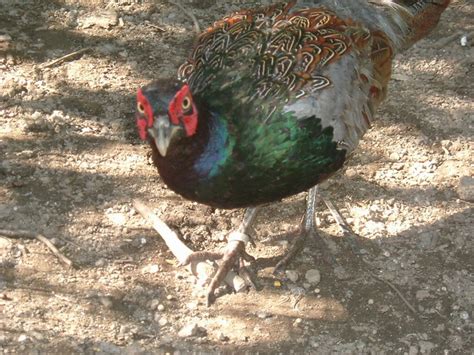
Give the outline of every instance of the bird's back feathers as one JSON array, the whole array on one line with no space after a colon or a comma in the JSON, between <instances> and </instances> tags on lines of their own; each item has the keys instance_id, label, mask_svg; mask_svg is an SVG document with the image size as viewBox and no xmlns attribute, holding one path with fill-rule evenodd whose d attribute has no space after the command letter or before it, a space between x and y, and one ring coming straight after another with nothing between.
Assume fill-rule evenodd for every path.
<instances>
[{"instance_id":1,"label":"bird's back feathers","mask_svg":"<svg viewBox=\"0 0 474 355\"><path fill-rule=\"evenodd\" d=\"M240 207L273 201L306 189L322 181L339 169L347 156L358 144L359 140L369 127L377 107L385 97L394 54L407 47L426 34L434 26L449 0L398 0L321 0L302 2L290 1L256 9L240 11L219 21L200 35L190 57L179 69L179 78L188 84L200 110L199 125L196 137L173 148L167 158L160 157L155 148L155 161L166 183L173 189L188 198L220 207Z\"/></svg>"}]
</instances>

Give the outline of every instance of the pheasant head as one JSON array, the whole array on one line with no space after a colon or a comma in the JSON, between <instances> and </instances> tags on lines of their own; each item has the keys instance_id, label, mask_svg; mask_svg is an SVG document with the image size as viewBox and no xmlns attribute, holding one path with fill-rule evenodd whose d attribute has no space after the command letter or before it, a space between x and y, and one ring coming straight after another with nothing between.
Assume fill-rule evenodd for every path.
<instances>
[{"instance_id":1,"label":"pheasant head","mask_svg":"<svg viewBox=\"0 0 474 355\"><path fill-rule=\"evenodd\" d=\"M138 90L137 97L137 103L136 122L141 140L153 140L160 154L165 158L168 148L173 141L180 138L193 136L196 132L198 123L198 111L190 90L189 86L185 84L180 88L177 82L170 81L166 82L155 82L144 87Z\"/></svg>"}]
</instances>

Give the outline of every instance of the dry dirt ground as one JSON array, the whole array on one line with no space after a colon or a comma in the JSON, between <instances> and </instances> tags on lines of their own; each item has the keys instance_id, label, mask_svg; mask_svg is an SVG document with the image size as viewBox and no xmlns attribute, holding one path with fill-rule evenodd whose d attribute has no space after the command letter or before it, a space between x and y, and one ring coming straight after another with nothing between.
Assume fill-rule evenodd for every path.
<instances>
[{"instance_id":1,"label":"dry dirt ground","mask_svg":"<svg viewBox=\"0 0 474 355\"><path fill-rule=\"evenodd\" d=\"M319 230L330 246L324 250L312 239L284 275L273 276L271 265L258 269L261 290L238 294L224 293L211 308L206 308L201 287L185 269L178 267L161 239L131 206L132 198L142 198L195 250L224 247L226 234L240 221L242 210L216 210L184 200L165 188L147 156L148 148L137 139L133 118L135 89L154 78L173 75L194 37L192 21L181 10L166 1L117 0L102 4L99 0L67 1L1 1L0 12L0 160L0 229L25 229L46 235L74 264L74 269L63 266L43 244L35 240L0 237L0 350L4 353L77 353L130 354L183 351L334 353L473 353L474 258L472 153L473 111L474 5L468 1L455 1L431 36L397 59L388 99L381 109L377 121L344 171L325 185L323 191L337 205L368 248L363 262L347 248L327 209L320 203L317 212ZM256 247L248 251L262 260L274 260L296 234L304 208L304 193L264 209L255 228ZM184 2L204 27L227 13L259 1L218 1ZM90 50L45 68L55 59L84 47ZM396 287L417 312L413 313L393 288L371 276L369 271ZM330 249L335 253L339 267L335 268L324 259ZM321 282L306 279L307 270L319 269ZM468 34L466 46L459 43L463 34Z\"/></svg>"}]
</instances>

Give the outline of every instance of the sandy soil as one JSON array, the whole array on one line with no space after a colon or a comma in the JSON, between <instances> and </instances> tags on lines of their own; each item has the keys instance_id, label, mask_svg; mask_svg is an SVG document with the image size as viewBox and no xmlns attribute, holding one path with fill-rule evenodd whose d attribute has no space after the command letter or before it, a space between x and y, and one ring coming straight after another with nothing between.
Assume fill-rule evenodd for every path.
<instances>
[{"instance_id":1,"label":"sandy soil","mask_svg":"<svg viewBox=\"0 0 474 355\"><path fill-rule=\"evenodd\" d=\"M0 229L24 229L46 235L76 266L66 269L43 244L35 240L0 237L0 350L4 353L73 353L132 354L194 350L211 351L399 353L469 353L473 351L474 260L472 151L473 111L474 5L468 1L455 1L434 33L397 59L388 99L379 112L379 118L344 171L324 185L323 192L339 207L369 252L361 260L346 246L328 210L320 203L317 210L319 233L326 238L330 249L322 248L312 239L284 275L273 276L271 264L296 234L304 208L304 193L262 210L255 229L256 246L248 251L269 265L258 270L261 290L240 294L224 293L213 307L206 308L201 287L184 268L178 267L163 243L131 205L132 198L142 198L195 250L224 247L226 235L238 224L243 211L216 210L184 200L165 188L147 155L149 149L138 140L133 119L135 89L154 78L174 75L193 39L192 22L179 9L165 1L111 1L106 8L98 0L68 1L1 1L0 14ZM204 26L231 11L259 2L222 0L202 9L203 1L184 2ZM370 276L370 271L395 286L416 310L414 314L390 286ZM52 60L85 47L87 52L45 68ZM319 270L321 282L306 279L307 270ZM334 269L325 259L331 249L340 267ZM470 34L464 47L459 42L463 33Z\"/></svg>"}]
</instances>

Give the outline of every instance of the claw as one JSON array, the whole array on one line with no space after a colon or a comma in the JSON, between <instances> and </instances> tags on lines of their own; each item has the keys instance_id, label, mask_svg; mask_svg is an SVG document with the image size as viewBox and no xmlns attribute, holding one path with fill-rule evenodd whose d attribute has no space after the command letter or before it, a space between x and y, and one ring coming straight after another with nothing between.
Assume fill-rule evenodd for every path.
<instances>
[{"instance_id":1,"label":"claw","mask_svg":"<svg viewBox=\"0 0 474 355\"><path fill-rule=\"evenodd\" d=\"M215 300L215 296L214 292L220 285L224 279L226 274L230 271L235 264L239 257L245 249L245 244L241 241L229 241L225 252L222 257L222 262L210 283L207 290L207 305L210 306Z\"/></svg>"},{"instance_id":2,"label":"claw","mask_svg":"<svg viewBox=\"0 0 474 355\"><path fill-rule=\"evenodd\" d=\"M220 259L224 256L222 252L220 252L198 251L200 252L194 252L188 255L183 261L179 263L179 266L184 266L188 265L193 262L215 261Z\"/></svg>"},{"instance_id":3,"label":"claw","mask_svg":"<svg viewBox=\"0 0 474 355\"><path fill-rule=\"evenodd\" d=\"M210 306L216 301L215 291L222 283L226 276L237 263L240 257L241 258L246 261L250 262L255 260L255 258L248 254L245 250L245 242L232 238L228 243L226 250L223 252L207 252L209 251L194 252L188 256L181 264L182 266L197 262L212 261L222 260L218 262L219 266L208 286L207 291L207 305ZM255 283L251 279L250 286L255 287ZM246 283L248 282L248 278L246 276ZM240 266L238 270L242 270Z\"/></svg>"},{"instance_id":4,"label":"claw","mask_svg":"<svg viewBox=\"0 0 474 355\"><path fill-rule=\"evenodd\" d=\"M255 261L256 260L255 257L254 257L246 252L244 249L241 253L241 257L246 261L250 263Z\"/></svg>"},{"instance_id":5,"label":"claw","mask_svg":"<svg viewBox=\"0 0 474 355\"><path fill-rule=\"evenodd\" d=\"M290 246L288 250L282 258L276 265L274 269L273 274L277 274L279 272L285 267L286 267L291 260L296 256L303 246L306 239L307 231L303 230L295 239L291 246Z\"/></svg>"}]
</instances>

